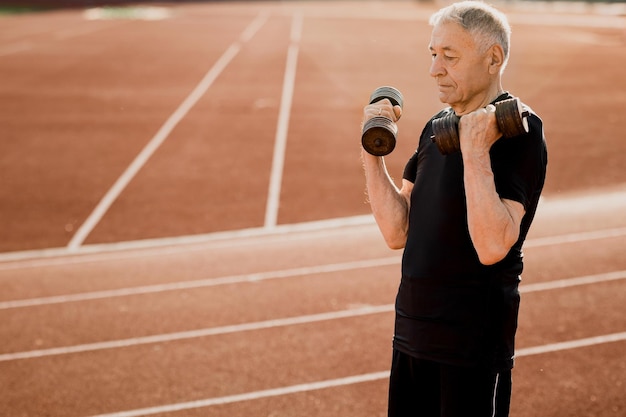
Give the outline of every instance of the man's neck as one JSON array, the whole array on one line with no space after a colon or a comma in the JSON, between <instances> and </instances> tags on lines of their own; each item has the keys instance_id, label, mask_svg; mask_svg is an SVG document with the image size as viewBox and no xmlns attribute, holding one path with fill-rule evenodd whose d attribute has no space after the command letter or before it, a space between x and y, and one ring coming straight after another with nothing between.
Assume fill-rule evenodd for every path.
<instances>
[{"instance_id":1,"label":"man's neck","mask_svg":"<svg viewBox=\"0 0 626 417\"><path fill-rule=\"evenodd\" d=\"M454 111L456 115L461 116L472 112L480 108L484 108L485 107L492 102L504 92L501 83L498 81L497 83L493 83L490 88L486 90L481 94L474 96L472 100L466 103L463 103L456 105L451 106Z\"/></svg>"}]
</instances>

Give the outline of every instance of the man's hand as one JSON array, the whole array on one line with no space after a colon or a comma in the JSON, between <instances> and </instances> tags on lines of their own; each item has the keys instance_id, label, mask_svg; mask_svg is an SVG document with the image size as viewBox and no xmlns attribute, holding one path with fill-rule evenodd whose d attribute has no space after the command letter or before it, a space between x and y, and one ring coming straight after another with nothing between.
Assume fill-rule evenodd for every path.
<instances>
[{"instance_id":1,"label":"man's hand","mask_svg":"<svg viewBox=\"0 0 626 417\"><path fill-rule=\"evenodd\" d=\"M494 105L490 104L485 108L482 108L461 117L459 123L459 137L461 150L462 154L467 155L475 154L480 155L489 152L491 147L502 135L499 129L496 118Z\"/></svg>"},{"instance_id":2,"label":"man's hand","mask_svg":"<svg viewBox=\"0 0 626 417\"><path fill-rule=\"evenodd\" d=\"M386 117L396 123L400 118L402 114L402 109L400 105L392 106L391 101L385 98L377 102L365 106L363 115L362 126L369 120L374 117Z\"/></svg>"}]
</instances>

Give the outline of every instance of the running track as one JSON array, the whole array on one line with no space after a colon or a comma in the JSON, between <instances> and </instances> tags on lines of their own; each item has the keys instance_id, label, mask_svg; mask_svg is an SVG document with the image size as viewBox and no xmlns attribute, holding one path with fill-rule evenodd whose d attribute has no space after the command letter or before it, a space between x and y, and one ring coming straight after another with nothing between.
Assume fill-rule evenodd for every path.
<instances>
[{"instance_id":1,"label":"running track","mask_svg":"<svg viewBox=\"0 0 626 417\"><path fill-rule=\"evenodd\" d=\"M400 253L386 250L365 206L357 143L361 107L373 86L392 83L405 92L406 104L400 133L416 131L438 107L427 72L428 5L373 3L193 4L170 7L168 20L86 20L80 10L2 18L0 28L0 73L2 77L2 216L4 235L0 267L0 416L166 415L171 416L356 416L384 414L395 293ZM514 52L523 57L511 61L507 89L519 92L544 118L551 149L551 170L545 198L527 244L513 406L513 416L615 416L624 414L626 323L623 305L626 239L624 141L614 134L626 105L621 69L626 61L623 18L593 15L555 16L518 11L510 16L514 27ZM387 161L397 176L413 145L407 138ZM568 107L573 87L581 102Z\"/></svg>"}]
</instances>

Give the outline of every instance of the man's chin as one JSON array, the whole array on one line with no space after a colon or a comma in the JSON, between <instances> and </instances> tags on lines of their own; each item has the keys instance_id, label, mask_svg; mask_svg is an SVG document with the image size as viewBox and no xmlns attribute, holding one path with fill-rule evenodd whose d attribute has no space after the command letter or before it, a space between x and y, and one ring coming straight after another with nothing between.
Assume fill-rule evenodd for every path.
<instances>
[{"instance_id":1,"label":"man's chin","mask_svg":"<svg viewBox=\"0 0 626 417\"><path fill-rule=\"evenodd\" d=\"M454 107L455 104L459 102L457 98L452 95L440 92L438 98L439 96L439 99L442 103L448 105L446 106Z\"/></svg>"}]
</instances>

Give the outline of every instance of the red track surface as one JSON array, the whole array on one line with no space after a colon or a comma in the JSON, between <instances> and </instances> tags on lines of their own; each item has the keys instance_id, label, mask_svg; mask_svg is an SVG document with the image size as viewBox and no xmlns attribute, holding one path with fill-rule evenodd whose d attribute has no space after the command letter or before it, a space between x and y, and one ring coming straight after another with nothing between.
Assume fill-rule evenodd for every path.
<instances>
[{"instance_id":1,"label":"red track surface","mask_svg":"<svg viewBox=\"0 0 626 417\"><path fill-rule=\"evenodd\" d=\"M358 140L361 109L373 87L392 83L406 95L398 148L386 159L391 172L398 178L423 124L440 106L427 73L429 28L424 20L435 7L410 3L251 3L171 5L169 20L85 20L79 10L0 17L0 162L3 185L0 190L2 228L0 281L0 416L85 416L154 407L154 416L385 416L386 382L400 253L387 250L370 219L364 199ZM513 55L505 76L505 87L531 105L544 119L551 152L546 197L527 245L512 416L616 416L625 414L626 318L623 301L626 273L625 142L620 128L626 102L624 19L615 17L513 13ZM276 227L265 221L277 130L285 120L281 112L289 55L297 52L286 144ZM138 155L164 131L163 142L146 158L80 242L75 235ZM167 131L164 125L211 71L215 77ZM338 218L328 223L305 223Z\"/></svg>"}]
</instances>

